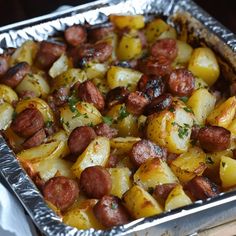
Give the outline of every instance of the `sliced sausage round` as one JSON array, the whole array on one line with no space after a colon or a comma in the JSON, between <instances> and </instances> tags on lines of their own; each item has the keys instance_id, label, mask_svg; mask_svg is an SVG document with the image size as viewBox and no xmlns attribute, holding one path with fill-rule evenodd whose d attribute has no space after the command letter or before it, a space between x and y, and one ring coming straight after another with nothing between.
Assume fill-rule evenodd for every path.
<instances>
[{"instance_id":1,"label":"sliced sausage round","mask_svg":"<svg viewBox=\"0 0 236 236\"><path fill-rule=\"evenodd\" d=\"M108 124L104 123L99 123L101 124L96 125L94 128L95 131L98 136L102 136L106 137L110 139L116 137L118 135L118 131L114 128L110 127Z\"/></svg>"},{"instance_id":2,"label":"sliced sausage round","mask_svg":"<svg viewBox=\"0 0 236 236\"><path fill-rule=\"evenodd\" d=\"M200 129L198 135L198 139L202 148L206 150L206 151L213 152L221 151L225 150L229 147L230 143L230 138L231 132L226 129L222 127L216 126L207 126Z\"/></svg>"},{"instance_id":3,"label":"sliced sausage round","mask_svg":"<svg viewBox=\"0 0 236 236\"><path fill-rule=\"evenodd\" d=\"M186 69L177 69L173 71L172 71L168 79L168 87L171 93L178 96L190 96L194 90L195 83L195 79L191 72Z\"/></svg>"},{"instance_id":4,"label":"sliced sausage round","mask_svg":"<svg viewBox=\"0 0 236 236\"><path fill-rule=\"evenodd\" d=\"M104 167L100 166L91 166L83 170L80 177L80 187L83 192L90 198L96 198L101 199L104 195L108 195L110 193L112 186L112 182L110 174Z\"/></svg>"},{"instance_id":5,"label":"sliced sausage round","mask_svg":"<svg viewBox=\"0 0 236 236\"><path fill-rule=\"evenodd\" d=\"M128 223L130 221L130 217L126 209L122 204L120 199L118 197L114 196L103 196L103 198L99 200L93 209L95 216L102 225L108 228L110 228L114 226L121 225Z\"/></svg>"},{"instance_id":6,"label":"sliced sausage round","mask_svg":"<svg viewBox=\"0 0 236 236\"><path fill-rule=\"evenodd\" d=\"M153 99L150 104L147 105L145 109L145 113L146 115L150 115L154 113L162 111L171 107L173 100L173 98L171 94L167 93L165 93Z\"/></svg>"},{"instance_id":7,"label":"sliced sausage round","mask_svg":"<svg viewBox=\"0 0 236 236\"><path fill-rule=\"evenodd\" d=\"M83 45L79 48L78 53L80 59L85 59L89 61L92 60L99 62L104 62L108 60L112 53L112 46L108 43L104 42L100 42L93 45L89 44Z\"/></svg>"},{"instance_id":8,"label":"sliced sausage round","mask_svg":"<svg viewBox=\"0 0 236 236\"><path fill-rule=\"evenodd\" d=\"M146 59L142 59L138 61L138 63L137 68L142 72L145 74L150 75L159 76L161 77L169 75L172 70L171 62L168 58L164 57L159 57L155 58L151 56Z\"/></svg>"},{"instance_id":9,"label":"sliced sausage round","mask_svg":"<svg viewBox=\"0 0 236 236\"><path fill-rule=\"evenodd\" d=\"M9 63L8 62L9 56L8 56L4 54L3 54L1 55L0 56L0 77L2 77L7 71L9 67Z\"/></svg>"},{"instance_id":10,"label":"sliced sausage round","mask_svg":"<svg viewBox=\"0 0 236 236\"><path fill-rule=\"evenodd\" d=\"M71 26L65 30L64 35L67 42L68 43L73 46L75 47L80 45L87 41L87 34L86 29L82 26L78 25L74 25L72 26Z\"/></svg>"},{"instance_id":11,"label":"sliced sausage round","mask_svg":"<svg viewBox=\"0 0 236 236\"><path fill-rule=\"evenodd\" d=\"M126 107L128 112L133 114L136 115L141 115L143 112L146 106L148 105L149 101L142 93L143 92L135 91L137 92L132 92L127 96L126 101Z\"/></svg>"},{"instance_id":12,"label":"sliced sausage round","mask_svg":"<svg viewBox=\"0 0 236 236\"><path fill-rule=\"evenodd\" d=\"M43 194L46 200L47 200L61 210L64 211L73 205L79 194L79 188L77 183L75 180L62 176L57 176L59 177L54 177L48 180L45 184L43 188Z\"/></svg>"},{"instance_id":13,"label":"sliced sausage round","mask_svg":"<svg viewBox=\"0 0 236 236\"><path fill-rule=\"evenodd\" d=\"M203 200L212 197L217 196L220 192L218 187L215 183L211 182L208 178L202 176L198 176L196 177L187 183L186 188L195 198L199 200Z\"/></svg>"},{"instance_id":14,"label":"sliced sausage round","mask_svg":"<svg viewBox=\"0 0 236 236\"><path fill-rule=\"evenodd\" d=\"M154 197L159 201L157 202L161 202L164 203L167 198L169 194L177 185L176 183L168 183L166 184L161 184L156 186L153 193Z\"/></svg>"},{"instance_id":15,"label":"sliced sausage round","mask_svg":"<svg viewBox=\"0 0 236 236\"><path fill-rule=\"evenodd\" d=\"M37 109L31 108L27 108L17 115L11 125L12 130L20 136L25 137L30 137L38 131L43 128L44 124L44 120L42 114Z\"/></svg>"},{"instance_id":16,"label":"sliced sausage round","mask_svg":"<svg viewBox=\"0 0 236 236\"><path fill-rule=\"evenodd\" d=\"M53 99L54 102L56 106L62 106L67 102L70 90L68 90L70 89L66 87L62 87L60 88L57 90L56 90L52 93Z\"/></svg>"},{"instance_id":17,"label":"sliced sausage round","mask_svg":"<svg viewBox=\"0 0 236 236\"><path fill-rule=\"evenodd\" d=\"M113 168L117 166L115 165L117 165L119 161L119 157L113 154L110 154L110 155L106 164L106 168Z\"/></svg>"},{"instance_id":18,"label":"sliced sausage round","mask_svg":"<svg viewBox=\"0 0 236 236\"><path fill-rule=\"evenodd\" d=\"M78 90L78 97L82 100L89 103L93 104L98 110L103 110L105 106L105 102L103 97L101 93L98 89L91 81L88 80L79 85Z\"/></svg>"},{"instance_id":19,"label":"sliced sausage round","mask_svg":"<svg viewBox=\"0 0 236 236\"><path fill-rule=\"evenodd\" d=\"M95 26L88 29L88 38L90 42L96 42L100 40L101 40L106 37L113 32L114 28L113 25L109 25L111 24L104 26L101 27Z\"/></svg>"},{"instance_id":20,"label":"sliced sausage round","mask_svg":"<svg viewBox=\"0 0 236 236\"><path fill-rule=\"evenodd\" d=\"M106 104L108 108L110 108L115 105L120 104L124 102L126 98L129 93L128 89L127 89L124 87L117 87L113 89L108 92L106 96Z\"/></svg>"},{"instance_id":21,"label":"sliced sausage round","mask_svg":"<svg viewBox=\"0 0 236 236\"><path fill-rule=\"evenodd\" d=\"M144 140L139 141L133 145L132 149L131 150L130 158L134 165L138 167L143 164L147 160L151 158L155 158L166 159L167 154L166 150L160 147L154 143L149 140L142 139Z\"/></svg>"},{"instance_id":22,"label":"sliced sausage round","mask_svg":"<svg viewBox=\"0 0 236 236\"><path fill-rule=\"evenodd\" d=\"M40 46L38 52L36 56L36 64L41 68L45 69L49 69L52 65L66 50L66 46L63 44L57 42L43 41L40 44Z\"/></svg>"},{"instance_id":23,"label":"sliced sausage round","mask_svg":"<svg viewBox=\"0 0 236 236\"><path fill-rule=\"evenodd\" d=\"M1 81L3 83L13 88L15 88L23 79L25 75L31 72L31 70L30 65L26 62L21 62L8 69L4 76L3 77Z\"/></svg>"},{"instance_id":24,"label":"sliced sausage round","mask_svg":"<svg viewBox=\"0 0 236 236\"><path fill-rule=\"evenodd\" d=\"M69 136L68 141L68 146L72 154L80 155L85 150L92 140L96 137L96 133L95 132L91 127L87 126L82 126L74 129Z\"/></svg>"},{"instance_id":25,"label":"sliced sausage round","mask_svg":"<svg viewBox=\"0 0 236 236\"><path fill-rule=\"evenodd\" d=\"M161 39L157 41L152 45L151 50L151 55L154 57L165 57L171 61L173 61L176 57L178 52L177 43L175 39L165 38L167 39Z\"/></svg>"},{"instance_id":26,"label":"sliced sausage round","mask_svg":"<svg viewBox=\"0 0 236 236\"><path fill-rule=\"evenodd\" d=\"M145 95L151 100L157 97L158 97L165 92L165 84L163 79L158 77L148 77L145 75L143 75L140 79L138 83L138 90L142 92Z\"/></svg>"},{"instance_id":27,"label":"sliced sausage round","mask_svg":"<svg viewBox=\"0 0 236 236\"><path fill-rule=\"evenodd\" d=\"M41 129L38 131L32 136L25 141L22 145L24 149L26 149L36 146L40 145L44 140L46 138L46 134L44 130L45 129Z\"/></svg>"}]
</instances>

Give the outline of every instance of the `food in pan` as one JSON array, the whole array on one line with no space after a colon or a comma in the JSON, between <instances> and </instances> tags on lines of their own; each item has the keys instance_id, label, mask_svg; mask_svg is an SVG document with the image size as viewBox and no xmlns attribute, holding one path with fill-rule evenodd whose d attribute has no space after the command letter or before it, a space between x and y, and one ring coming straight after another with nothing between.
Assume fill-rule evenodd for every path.
<instances>
[{"instance_id":1,"label":"food in pan","mask_svg":"<svg viewBox=\"0 0 236 236\"><path fill-rule=\"evenodd\" d=\"M94 26L86 25L74 25L67 28L62 37L40 42L28 41L16 49L8 49L0 57L0 130L21 164L40 190L48 204L60 215L66 224L82 229L105 229L127 223L138 218L151 216L190 204L197 200L217 196L220 192L228 190L236 185L235 167L236 103L234 84L230 85L221 74L217 57L211 49L203 45L191 46L188 42L181 40L181 34L159 17L147 22L142 15L129 16L111 15L108 23Z\"/></svg>"}]
</instances>

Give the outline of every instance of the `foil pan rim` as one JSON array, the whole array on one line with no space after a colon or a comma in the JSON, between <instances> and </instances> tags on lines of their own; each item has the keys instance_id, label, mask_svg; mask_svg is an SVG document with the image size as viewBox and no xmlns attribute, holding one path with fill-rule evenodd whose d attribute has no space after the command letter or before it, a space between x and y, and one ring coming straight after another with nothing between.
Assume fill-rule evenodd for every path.
<instances>
[{"instance_id":1,"label":"foil pan rim","mask_svg":"<svg viewBox=\"0 0 236 236\"><path fill-rule=\"evenodd\" d=\"M78 230L69 226L64 225L59 217L51 210L47 207L41 195L31 180L20 166L13 153L6 144L3 138L0 135L0 174L4 177L23 205L35 223L44 235L66 235L70 236L89 235L124 235L151 227L176 218L181 217L226 203L236 201L236 191L224 193L214 198L203 201L198 201L186 207L168 212L155 216L136 220L124 225L113 228L105 231L92 229L86 230ZM78 20L87 20L87 16L90 12L101 12L101 20L105 12L106 8L113 9L120 4L131 8L129 10L135 13L142 11L144 6L150 3L149 7L146 12L153 12L157 13L161 11L155 8L158 4L162 4L162 9L166 15L175 13L182 10L189 12L190 10L194 17L201 21L208 22L207 27L224 40L234 52L236 48L236 38L234 34L221 25L200 8L191 0L171 0L167 1L161 0L140 0L138 5L132 8L129 4L133 4L136 0L100 0L95 2L90 3L57 13L53 13L45 16L36 18L31 22L30 20L13 24L0 28L0 46L2 47L12 41L17 41L18 37L24 39L31 35L26 34L20 30L30 26L35 27L45 22L49 20L55 21L62 20L61 25L53 27L49 26L46 30L47 32L56 31L66 23L63 20L64 17L76 17L78 13ZM214 26L219 26L219 30L215 31ZM85 9L89 12L84 13ZM21 32L17 35L17 31Z\"/></svg>"}]
</instances>

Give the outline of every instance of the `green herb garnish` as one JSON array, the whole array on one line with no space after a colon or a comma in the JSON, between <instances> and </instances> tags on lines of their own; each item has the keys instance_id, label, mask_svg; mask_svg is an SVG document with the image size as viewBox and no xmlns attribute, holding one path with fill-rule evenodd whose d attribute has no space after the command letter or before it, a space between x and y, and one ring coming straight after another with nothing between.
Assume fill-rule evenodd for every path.
<instances>
[{"instance_id":1,"label":"green herb garnish","mask_svg":"<svg viewBox=\"0 0 236 236\"><path fill-rule=\"evenodd\" d=\"M103 116L102 118L104 123L109 124L107 125L111 125L113 122L113 118L109 116Z\"/></svg>"},{"instance_id":2,"label":"green herb garnish","mask_svg":"<svg viewBox=\"0 0 236 236\"><path fill-rule=\"evenodd\" d=\"M125 105L122 105L120 108L118 116L118 120L122 120L128 116L129 114L129 112L127 112Z\"/></svg>"}]
</instances>

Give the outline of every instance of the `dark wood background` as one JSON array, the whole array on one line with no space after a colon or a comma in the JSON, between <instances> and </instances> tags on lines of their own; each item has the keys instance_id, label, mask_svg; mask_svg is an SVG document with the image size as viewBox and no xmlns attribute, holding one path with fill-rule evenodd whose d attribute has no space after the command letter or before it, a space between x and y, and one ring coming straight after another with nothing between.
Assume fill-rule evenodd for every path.
<instances>
[{"instance_id":1,"label":"dark wood background","mask_svg":"<svg viewBox=\"0 0 236 236\"><path fill-rule=\"evenodd\" d=\"M85 3L90 2L85 0L0 0L0 26L1 26L26 19L42 15L50 12L54 10L61 5L65 4L74 6ZM213 16L235 33L236 33L236 0L194 0Z\"/></svg>"}]
</instances>

